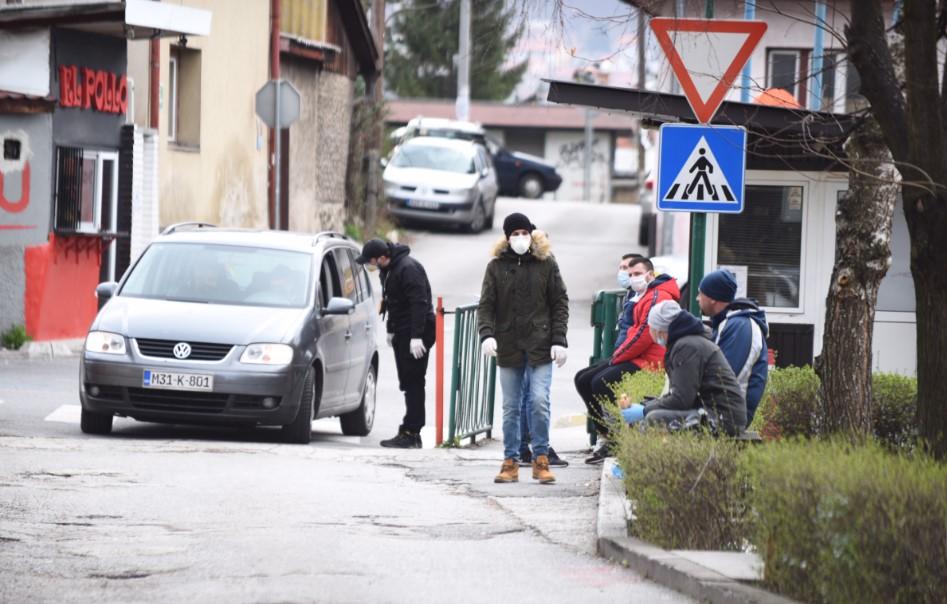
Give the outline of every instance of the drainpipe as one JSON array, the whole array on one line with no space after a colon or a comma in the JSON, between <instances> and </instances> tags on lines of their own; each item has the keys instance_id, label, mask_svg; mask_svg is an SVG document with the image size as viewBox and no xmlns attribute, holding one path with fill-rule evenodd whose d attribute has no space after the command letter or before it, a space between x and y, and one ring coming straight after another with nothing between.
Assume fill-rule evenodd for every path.
<instances>
[{"instance_id":1,"label":"drainpipe","mask_svg":"<svg viewBox=\"0 0 947 604\"><path fill-rule=\"evenodd\" d=\"M157 130L159 126L159 98L160 76L160 39L156 37L152 37L150 41L149 64L150 64L149 87L149 127L153 129Z\"/></svg>"},{"instance_id":2,"label":"drainpipe","mask_svg":"<svg viewBox=\"0 0 947 604\"><path fill-rule=\"evenodd\" d=\"M813 76L810 91L809 109L820 112L822 103L823 62L824 48L824 29L826 21L826 4L824 0L816 0L815 5L815 20L816 22L812 60L812 72Z\"/></svg>"},{"instance_id":3,"label":"drainpipe","mask_svg":"<svg viewBox=\"0 0 947 604\"><path fill-rule=\"evenodd\" d=\"M746 103L750 101L751 72L752 58L749 58L742 70L741 93L741 102ZM756 12L756 0L746 0L744 10L744 20L754 20Z\"/></svg>"},{"instance_id":4,"label":"drainpipe","mask_svg":"<svg viewBox=\"0 0 947 604\"><path fill-rule=\"evenodd\" d=\"M269 228L280 229L279 222L280 218L278 214L279 202L277 198L279 193L277 181L279 177L279 167L275 161L277 147L280 143L278 128L270 129L269 143L269 179ZM281 0L271 0L270 75L271 80L280 80L280 35L281 29L280 18Z\"/></svg>"}]
</instances>

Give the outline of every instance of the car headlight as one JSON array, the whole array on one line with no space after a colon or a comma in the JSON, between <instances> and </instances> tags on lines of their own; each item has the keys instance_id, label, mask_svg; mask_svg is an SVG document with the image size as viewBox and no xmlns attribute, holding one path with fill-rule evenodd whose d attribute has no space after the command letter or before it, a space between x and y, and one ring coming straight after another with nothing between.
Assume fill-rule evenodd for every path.
<instances>
[{"instance_id":1,"label":"car headlight","mask_svg":"<svg viewBox=\"0 0 947 604\"><path fill-rule=\"evenodd\" d=\"M291 363L293 358L293 348L287 345L282 344L261 343L248 345L240 359L241 363L272 365L287 365Z\"/></svg>"},{"instance_id":2,"label":"car headlight","mask_svg":"<svg viewBox=\"0 0 947 604\"><path fill-rule=\"evenodd\" d=\"M467 198L471 197L474 189L468 188L463 188L461 189L456 189L451 191L453 195L457 196L461 196Z\"/></svg>"},{"instance_id":3,"label":"car headlight","mask_svg":"<svg viewBox=\"0 0 947 604\"><path fill-rule=\"evenodd\" d=\"M87 336L85 344L85 350L91 352L113 354L126 354L126 349L125 338L121 335L108 332L98 331L92 331Z\"/></svg>"}]
</instances>

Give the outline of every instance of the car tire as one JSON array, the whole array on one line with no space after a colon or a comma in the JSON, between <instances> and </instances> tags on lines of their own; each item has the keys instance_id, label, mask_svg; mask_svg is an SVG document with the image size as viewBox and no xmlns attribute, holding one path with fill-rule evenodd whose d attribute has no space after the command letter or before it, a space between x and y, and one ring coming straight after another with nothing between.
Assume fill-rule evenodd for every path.
<instances>
[{"instance_id":1,"label":"car tire","mask_svg":"<svg viewBox=\"0 0 947 604\"><path fill-rule=\"evenodd\" d=\"M361 400L359 407L353 411L340 416L341 429L344 435L353 436L367 436L372 430L375 413L377 390L377 371L374 364L370 364L366 378Z\"/></svg>"},{"instance_id":2,"label":"car tire","mask_svg":"<svg viewBox=\"0 0 947 604\"><path fill-rule=\"evenodd\" d=\"M542 180L538 174L530 173L523 176L520 180L518 189L521 197L532 199L536 199L542 196L544 190Z\"/></svg>"},{"instance_id":3,"label":"car tire","mask_svg":"<svg viewBox=\"0 0 947 604\"><path fill-rule=\"evenodd\" d=\"M305 376L299 407L297 414L292 422L283 426L281 433L283 442L293 444L309 444L311 440L311 425L316 396L315 367L309 367Z\"/></svg>"},{"instance_id":4,"label":"car tire","mask_svg":"<svg viewBox=\"0 0 947 604\"><path fill-rule=\"evenodd\" d=\"M89 434L106 435L111 433L113 425L113 414L109 413L99 413L88 411L83 408L80 414L80 427L82 432Z\"/></svg>"},{"instance_id":5,"label":"car tire","mask_svg":"<svg viewBox=\"0 0 947 604\"><path fill-rule=\"evenodd\" d=\"M463 226L466 232L475 234L481 232L485 227L487 220L482 200L478 200L474 207L474 215L469 224Z\"/></svg>"}]
</instances>

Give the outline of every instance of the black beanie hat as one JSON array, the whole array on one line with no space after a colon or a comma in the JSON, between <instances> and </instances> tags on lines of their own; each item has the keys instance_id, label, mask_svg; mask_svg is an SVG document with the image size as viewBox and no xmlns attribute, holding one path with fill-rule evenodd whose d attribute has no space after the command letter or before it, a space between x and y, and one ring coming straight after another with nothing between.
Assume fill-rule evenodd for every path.
<instances>
[{"instance_id":1,"label":"black beanie hat","mask_svg":"<svg viewBox=\"0 0 947 604\"><path fill-rule=\"evenodd\" d=\"M525 229L531 233L536 227L531 222L528 217L521 213L512 213L506 217L503 223L503 230L506 238L509 239L512 232L521 229Z\"/></svg>"}]
</instances>

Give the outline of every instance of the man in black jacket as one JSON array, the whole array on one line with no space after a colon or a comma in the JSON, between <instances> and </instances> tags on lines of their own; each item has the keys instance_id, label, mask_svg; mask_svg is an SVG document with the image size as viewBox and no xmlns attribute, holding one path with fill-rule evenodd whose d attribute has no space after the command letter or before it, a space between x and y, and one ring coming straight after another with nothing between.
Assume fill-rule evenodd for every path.
<instances>
[{"instance_id":1,"label":"man in black jacket","mask_svg":"<svg viewBox=\"0 0 947 604\"><path fill-rule=\"evenodd\" d=\"M664 365L670 384L669 391L661 397L645 402L642 410L645 421L655 423L683 422L689 414L702 407L716 420L723 431L732 436L742 432L746 423L746 402L732 369L717 345L710 340L708 331L699 319L681 309L677 302L668 300L658 303L651 310L647 319L652 338L667 349Z\"/></svg>"},{"instance_id":2,"label":"man in black jacket","mask_svg":"<svg viewBox=\"0 0 947 604\"><path fill-rule=\"evenodd\" d=\"M430 349L435 342L435 321L430 284L423 266L409 255L411 249L404 245L373 239L365 243L361 254L355 261L379 268L383 292L381 315L388 315L386 324L389 345L393 347L400 388L405 395L406 413L397 435L380 443L383 447L404 448L422 448L420 430L425 424L425 381Z\"/></svg>"}]
</instances>

